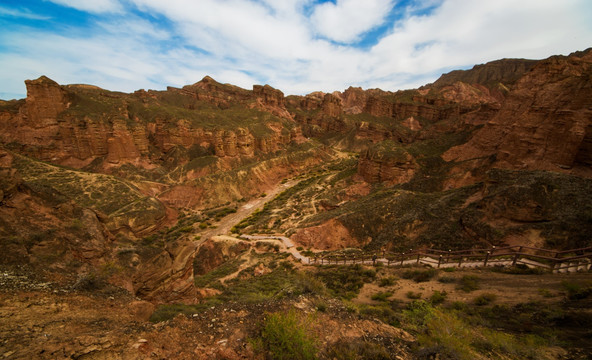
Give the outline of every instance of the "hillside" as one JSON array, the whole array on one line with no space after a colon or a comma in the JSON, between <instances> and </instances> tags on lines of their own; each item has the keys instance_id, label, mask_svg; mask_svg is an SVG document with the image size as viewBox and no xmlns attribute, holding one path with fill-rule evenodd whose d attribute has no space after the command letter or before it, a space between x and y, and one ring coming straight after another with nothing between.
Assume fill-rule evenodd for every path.
<instances>
[{"instance_id":1,"label":"hillside","mask_svg":"<svg viewBox=\"0 0 592 360\"><path fill-rule=\"evenodd\" d=\"M430 289L449 292L454 299L445 310L436 300L408 305L393 277L403 277L403 270L360 267L350 273L344 268L305 267L288 255L296 251L309 254L340 251L393 252L432 248L445 251L518 245L564 251L592 245L592 68L592 49L565 56L554 56L544 60L504 59L445 74L437 82L415 89L395 92L351 87L343 91L288 96L268 85L255 85L250 90L219 83L209 76L192 85L160 91L113 92L89 85L61 85L44 76L26 82L26 99L0 102L0 268L3 272L2 303L36 309L25 297L38 291L43 299L76 309L76 317L84 318L88 345L59 348L73 333L62 336L42 357L123 356L125 347L136 349L131 358L151 356L191 358L180 349L185 328L200 331L222 318L238 330L223 326L213 335L194 335L209 346L192 352L206 358L263 358L262 325L269 313L285 314L294 306L318 317L279 320L310 325L320 342L315 344L324 358L353 358L357 351L371 358L389 358L382 351L409 359L440 355L444 358L541 358L534 342L566 358L584 352L577 341L587 326L590 294L589 271L579 275L576 290L548 273L549 306L556 311L561 308L559 294L566 294L570 308L557 315L539 313L500 295L509 290L493 282L503 308L529 318L533 328L520 334L510 320L497 318L477 305L461 306L464 297L442 285L432 284ZM490 323L473 328L479 336L468 348L437 342L434 327L447 320L461 327L474 326L479 316ZM98 316L74 305L85 300L107 309L111 300L118 315L105 320L121 338L103 334L103 343L91 336ZM557 349L552 336L540 329L548 323L572 329L577 339L559 335L566 349ZM296 245L292 249L274 240L239 240L244 234L286 236ZM0 345L20 358L35 357L21 342ZM346 326L349 330L332 335L317 324L324 322ZM494 327L513 333L503 346L495 341ZM529 334L537 337L529 347L510 350ZM36 314L27 312L23 318L33 327ZM178 346L167 350L166 338L174 339ZM512 282L511 274L495 275ZM533 287L528 296L541 297ZM0 331L8 333L16 329L4 326ZM153 325L144 322L170 321Z\"/></svg>"}]
</instances>

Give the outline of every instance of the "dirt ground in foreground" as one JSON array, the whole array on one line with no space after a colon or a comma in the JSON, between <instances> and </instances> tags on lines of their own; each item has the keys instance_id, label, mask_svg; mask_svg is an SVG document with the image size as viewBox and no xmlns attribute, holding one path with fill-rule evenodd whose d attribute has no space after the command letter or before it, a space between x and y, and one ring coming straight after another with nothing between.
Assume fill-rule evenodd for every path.
<instances>
[{"instance_id":1,"label":"dirt ground in foreground","mask_svg":"<svg viewBox=\"0 0 592 360\"><path fill-rule=\"evenodd\" d=\"M566 290L562 284L566 282L575 283L592 283L592 273L562 274L531 274L527 275L515 274L510 274L495 272L490 269L465 269L448 272L441 270L430 280L423 282L417 282L411 279L403 279L403 272L410 270L426 270L426 268L409 268L405 269L379 268L377 278L381 278L390 276L395 278L395 284L383 287L378 285L378 281L364 285L359 295L353 302L371 304L376 303L370 296L380 292L390 292L394 294L387 299L392 300L398 300L402 302L410 302L417 298L427 300L435 291L446 292L446 302L460 301L467 303L484 294L495 294L495 299L494 303L512 305L533 301L545 303L557 302L566 296ZM459 288L460 279L466 276L473 276L477 278L475 282L479 288L472 291L464 291ZM412 292L415 298L409 298Z\"/></svg>"}]
</instances>

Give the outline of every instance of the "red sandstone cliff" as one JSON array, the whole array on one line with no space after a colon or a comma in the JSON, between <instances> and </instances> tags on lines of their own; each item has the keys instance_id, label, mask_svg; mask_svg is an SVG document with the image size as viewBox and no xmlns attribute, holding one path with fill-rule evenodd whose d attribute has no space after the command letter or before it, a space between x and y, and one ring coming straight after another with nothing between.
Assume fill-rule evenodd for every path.
<instances>
[{"instance_id":1,"label":"red sandstone cliff","mask_svg":"<svg viewBox=\"0 0 592 360\"><path fill-rule=\"evenodd\" d=\"M465 144L451 149L443 155L445 160L463 161L474 158L496 155L495 166L513 169L537 169L557 171L564 169L585 167L589 168L592 163L592 79L592 50L566 57L557 56L538 62L532 69L516 82L497 114Z\"/></svg>"}]
</instances>

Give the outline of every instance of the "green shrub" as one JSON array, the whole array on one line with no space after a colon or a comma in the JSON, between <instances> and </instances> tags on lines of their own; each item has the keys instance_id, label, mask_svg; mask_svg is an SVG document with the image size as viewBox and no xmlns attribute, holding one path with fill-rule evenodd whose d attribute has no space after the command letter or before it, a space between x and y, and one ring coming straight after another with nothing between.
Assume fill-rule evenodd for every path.
<instances>
[{"instance_id":1,"label":"green shrub","mask_svg":"<svg viewBox=\"0 0 592 360\"><path fill-rule=\"evenodd\" d=\"M573 300L578 300L585 299L592 295L592 284L586 284L568 281L562 281L561 286L567 291L567 295L568 299Z\"/></svg>"},{"instance_id":2,"label":"green shrub","mask_svg":"<svg viewBox=\"0 0 592 360\"><path fill-rule=\"evenodd\" d=\"M359 305L359 312L360 316L367 318L374 319L378 319L387 324L394 326L400 326L400 317L399 313L395 311L391 308L391 304L383 303L377 305Z\"/></svg>"},{"instance_id":3,"label":"green shrub","mask_svg":"<svg viewBox=\"0 0 592 360\"><path fill-rule=\"evenodd\" d=\"M555 296L550 290L542 288L539 288L538 291L540 295L546 298L550 298Z\"/></svg>"},{"instance_id":4,"label":"green shrub","mask_svg":"<svg viewBox=\"0 0 592 360\"><path fill-rule=\"evenodd\" d=\"M105 287L106 283L106 278L104 275L95 273L94 271L89 273L81 274L77 279L73 286L74 289L77 290L90 291L99 290Z\"/></svg>"},{"instance_id":5,"label":"green shrub","mask_svg":"<svg viewBox=\"0 0 592 360\"><path fill-rule=\"evenodd\" d=\"M380 293L373 294L371 297L372 300L379 301L388 301L388 298L393 295L392 292L378 292Z\"/></svg>"},{"instance_id":6,"label":"green shrub","mask_svg":"<svg viewBox=\"0 0 592 360\"><path fill-rule=\"evenodd\" d=\"M370 283L376 278L376 272L372 269L364 269L361 265L357 264L352 266L332 266L321 268L317 274L317 275L326 285L329 290L336 296L345 299L351 299L357 296L364 283Z\"/></svg>"},{"instance_id":7,"label":"green shrub","mask_svg":"<svg viewBox=\"0 0 592 360\"><path fill-rule=\"evenodd\" d=\"M447 294L446 290L442 292L435 290L431 296L430 296L429 300L431 304L435 305L443 303L445 301Z\"/></svg>"},{"instance_id":8,"label":"green shrub","mask_svg":"<svg viewBox=\"0 0 592 360\"><path fill-rule=\"evenodd\" d=\"M497 295L490 293L483 293L474 299L474 301L475 305L480 306L488 305L494 301L497 297Z\"/></svg>"},{"instance_id":9,"label":"green shrub","mask_svg":"<svg viewBox=\"0 0 592 360\"><path fill-rule=\"evenodd\" d=\"M435 269L428 269L426 270L407 270L403 272L402 277L406 279L411 279L415 281L416 282L426 282L433 278L437 273L438 271Z\"/></svg>"},{"instance_id":10,"label":"green shrub","mask_svg":"<svg viewBox=\"0 0 592 360\"><path fill-rule=\"evenodd\" d=\"M266 353L269 358L280 360L311 360L317 358L317 340L311 333L309 325L307 321L300 318L296 312L292 310L287 313L274 313L267 316L259 339L262 348Z\"/></svg>"},{"instance_id":11,"label":"green shrub","mask_svg":"<svg viewBox=\"0 0 592 360\"><path fill-rule=\"evenodd\" d=\"M396 282L396 278L391 276L387 276L389 277L384 277L379 280L379 286L382 287L391 286L395 284Z\"/></svg>"},{"instance_id":12,"label":"green shrub","mask_svg":"<svg viewBox=\"0 0 592 360\"><path fill-rule=\"evenodd\" d=\"M407 298L412 299L420 299L422 295L420 292L418 292L408 291L406 294Z\"/></svg>"},{"instance_id":13,"label":"green shrub","mask_svg":"<svg viewBox=\"0 0 592 360\"><path fill-rule=\"evenodd\" d=\"M549 271L542 268L537 267L531 268L524 264L517 264L513 266L495 266L487 269L489 269L494 272L498 272L507 274L530 275L540 275L545 273Z\"/></svg>"},{"instance_id":14,"label":"green shrub","mask_svg":"<svg viewBox=\"0 0 592 360\"><path fill-rule=\"evenodd\" d=\"M452 283L456 282L456 278L452 276L442 276L438 278L438 281L442 283Z\"/></svg>"},{"instance_id":15,"label":"green shrub","mask_svg":"<svg viewBox=\"0 0 592 360\"><path fill-rule=\"evenodd\" d=\"M458 283L457 289L461 290L465 292L469 292L480 289L479 282L480 278L474 275L464 275L459 281L459 285Z\"/></svg>"},{"instance_id":16,"label":"green shrub","mask_svg":"<svg viewBox=\"0 0 592 360\"><path fill-rule=\"evenodd\" d=\"M471 347L471 340L474 336L474 329L457 317L452 313L443 312L436 309L429 312L425 319L425 331L417 337L419 342L423 347L438 347L441 354L446 355L442 358L447 358L463 360L471 360L476 358L475 353Z\"/></svg>"}]
</instances>

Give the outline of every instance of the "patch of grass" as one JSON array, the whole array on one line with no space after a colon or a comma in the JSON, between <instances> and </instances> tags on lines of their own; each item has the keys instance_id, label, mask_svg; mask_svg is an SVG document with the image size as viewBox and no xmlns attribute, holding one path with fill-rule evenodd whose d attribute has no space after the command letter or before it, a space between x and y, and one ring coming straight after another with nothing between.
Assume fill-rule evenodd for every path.
<instances>
[{"instance_id":1,"label":"patch of grass","mask_svg":"<svg viewBox=\"0 0 592 360\"><path fill-rule=\"evenodd\" d=\"M345 299L352 299L357 295L364 284L372 282L376 276L376 272L371 269L366 269L362 266L358 264L352 266L333 266L320 268L316 276L321 279L326 285L329 290L337 297Z\"/></svg>"},{"instance_id":2,"label":"patch of grass","mask_svg":"<svg viewBox=\"0 0 592 360\"><path fill-rule=\"evenodd\" d=\"M457 286L457 289L466 292L471 292L480 288L479 284L480 278L474 275L466 275L459 279L459 282Z\"/></svg>"},{"instance_id":3,"label":"patch of grass","mask_svg":"<svg viewBox=\"0 0 592 360\"><path fill-rule=\"evenodd\" d=\"M383 302L388 301L388 298L394 294L391 292L378 292L380 293L376 293L371 296L371 299L375 301L379 301Z\"/></svg>"},{"instance_id":4,"label":"patch of grass","mask_svg":"<svg viewBox=\"0 0 592 360\"><path fill-rule=\"evenodd\" d=\"M401 276L405 279L411 279L418 283L421 282L426 282L432 279L439 272L435 269L428 269L424 270L405 270Z\"/></svg>"},{"instance_id":5,"label":"patch of grass","mask_svg":"<svg viewBox=\"0 0 592 360\"><path fill-rule=\"evenodd\" d=\"M226 287L223 293L216 297L223 301L232 301L248 303L256 303L270 300L296 296L303 294L312 294L323 295L326 291L325 286L319 281L305 273L301 273L291 270L285 270L283 266L279 266L270 273L255 277L251 277L244 279L236 278L226 282Z\"/></svg>"},{"instance_id":6,"label":"patch of grass","mask_svg":"<svg viewBox=\"0 0 592 360\"><path fill-rule=\"evenodd\" d=\"M372 319L379 319L385 323L394 326L400 326L400 313L393 308L398 304L391 302L392 303L383 302L376 305L371 305L361 304L354 307L353 306L353 310L358 312L360 316L365 318Z\"/></svg>"},{"instance_id":7,"label":"patch of grass","mask_svg":"<svg viewBox=\"0 0 592 360\"><path fill-rule=\"evenodd\" d=\"M159 305L155 311L151 316L149 320L154 323L170 320L179 314L183 314L188 316L197 313L201 312L214 305L220 303L214 298L210 298L205 301L201 303L192 305L180 304L165 304Z\"/></svg>"},{"instance_id":8,"label":"patch of grass","mask_svg":"<svg viewBox=\"0 0 592 360\"><path fill-rule=\"evenodd\" d=\"M228 261L211 271L206 274L199 276L195 276L194 279L195 286L201 288L209 287L219 279L226 276L238 271L240 265L246 261L246 260L238 258L233 260Z\"/></svg>"},{"instance_id":9,"label":"patch of grass","mask_svg":"<svg viewBox=\"0 0 592 360\"><path fill-rule=\"evenodd\" d=\"M253 340L256 349L260 349L265 352L267 358L276 359L312 360L317 358L318 346L318 341L311 332L310 320L301 316L294 309L286 313L273 313L267 316L264 323L259 337Z\"/></svg>"},{"instance_id":10,"label":"patch of grass","mask_svg":"<svg viewBox=\"0 0 592 360\"><path fill-rule=\"evenodd\" d=\"M451 310L433 307L430 303L423 301L413 301L403 312L402 327L417 334L417 339L419 347L416 354L420 358L436 358L467 360L486 357L496 353L495 358L530 359L548 359L545 347L549 343L540 337L531 335L519 336L487 328L483 326L466 321L457 310ZM466 307L460 306L460 311L466 311Z\"/></svg>"}]
</instances>

